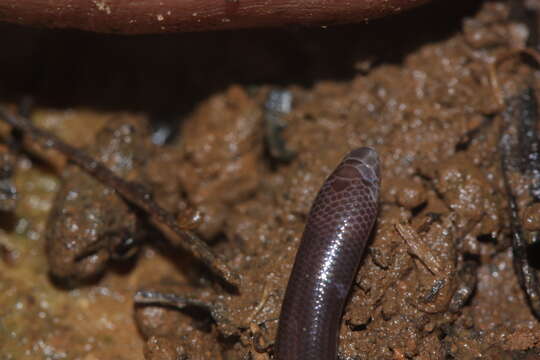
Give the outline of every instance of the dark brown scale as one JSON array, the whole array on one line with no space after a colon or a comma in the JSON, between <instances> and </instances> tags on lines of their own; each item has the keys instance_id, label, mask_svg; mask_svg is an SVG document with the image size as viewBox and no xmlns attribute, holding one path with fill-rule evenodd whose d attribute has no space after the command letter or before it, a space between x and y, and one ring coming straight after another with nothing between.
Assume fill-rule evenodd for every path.
<instances>
[{"instance_id":1,"label":"dark brown scale","mask_svg":"<svg viewBox=\"0 0 540 360\"><path fill-rule=\"evenodd\" d=\"M340 321L346 299L355 276L378 211L379 179L379 165L378 156L375 150L365 147L354 150L348 154L324 183L312 206L289 281L281 311L275 353L278 360L331 360L337 358L337 345Z\"/></svg>"}]
</instances>

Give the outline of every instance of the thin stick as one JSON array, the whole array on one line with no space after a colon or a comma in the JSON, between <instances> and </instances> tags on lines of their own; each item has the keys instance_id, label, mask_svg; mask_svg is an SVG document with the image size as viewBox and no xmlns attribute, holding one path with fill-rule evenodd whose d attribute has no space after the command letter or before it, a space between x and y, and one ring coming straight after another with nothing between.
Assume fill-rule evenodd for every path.
<instances>
[{"instance_id":1,"label":"thin stick","mask_svg":"<svg viewBox=\"0 0 540 360\"><path fill-rule=\"evenodd\" d=\"M540 282L534 268L530 265L527 255L527 244L522 227L519 221L519 210L515 195L513 193L507 173L509 167L508 164L509 142L508 138L504 135L500 142L501 162L501 168L504 186L509 203L510 221L510 225L512 233L512 247L514 268L517 275L519 284L525 292L526 298L534 315L540 320Z\"/></svg>"},{"instance_id":2,"label":"thin stick","mask_svg":"<svg viewBox=\"0 0 540 360\"><path fill-rule=\"evenodd\" d=\"M3 108L0 108L0 118L13 127L43 142L45 147L56 149L81 169L113 189L128 202L143 210L149 214L153 222L167 237L173 244L181 247L188 251L205 264L214 272L232 285L239 287L241 278L227 266L224 261L214 254L210 248L191 231L182 229L177 223L175 217L160 206L153 199L153 195L144 185L124 180L116 175L104 165L91 157L84 152L64 142L52 134L36 127L26 118L12 115Z\"/></svg>"}]
</instances>

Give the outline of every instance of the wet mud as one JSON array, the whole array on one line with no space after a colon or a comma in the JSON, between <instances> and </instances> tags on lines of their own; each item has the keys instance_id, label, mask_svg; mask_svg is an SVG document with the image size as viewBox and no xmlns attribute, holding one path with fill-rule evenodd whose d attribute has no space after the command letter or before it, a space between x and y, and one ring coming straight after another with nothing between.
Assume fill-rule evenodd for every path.
<instances>
[{"instance_id":1,"label":"wet mud","mask_svg":"<svg viewBox=\"0 0 540 360\"><path fill-rule=\"evenodd\" d=\"M34 124L91 155L126 180L144 185L156 202L210 247L242 279L238 287L227 284L188 251L181 250L150 219L150 215L123 198L118 192L74 166L65 156L0 121L0 359L272 359L281 303L311 203L325 178L349 149L369 145L380 153L382 181L379 216L344 312L339 339L340 359L533 359L540 358L539 277L540 185L538 100L540 80L534 53L525 53L535 30L524 16L516 15L514 2L480 1L459 13L439 35L424 41L420 35L401 47L384 37L400 56L369 48L356 52L355 70L347 76L317 77L310 85L292 75L279 81L223 82L204 95L195 89L193 105L180 104L172 109L183 113L161 122L152 110L142 115L136 105L121 110L58 104L58 99L46 98L27 114ZM299 77L325 68L324 58ZM9 111L16 113L20 104L7 96ZM151 100L152 107L164 100Z\"/></svg>"}]
</instances>

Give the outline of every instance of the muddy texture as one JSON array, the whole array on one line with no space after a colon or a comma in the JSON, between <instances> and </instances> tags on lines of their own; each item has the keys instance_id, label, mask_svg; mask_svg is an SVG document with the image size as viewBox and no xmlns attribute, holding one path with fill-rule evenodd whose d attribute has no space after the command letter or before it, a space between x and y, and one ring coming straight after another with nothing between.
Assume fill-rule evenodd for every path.
<instances>
[{"instance_id":1,"label":"muddy texture","mask_svg":"<svg viewBox=\"0 0 540 360\"><path fill-rule=\"evenodd\" d=\"M253 196L264 173L264 162L261 161L263 150L262 132L263 128L260 106L240 87L231 87L225 94L211 98L194 112L193 116L184 122L179 148L181 159L174 159L185 166L175 166L180 184L191 204L195 205L203 214L201 225L198 229L206 238L211 239L224 229L225 221L232 205Z\"/></svg>"},{"instance_id":2,"label":"muddy texture","mask_svg":"<svg viewBox=\"0 0 540 360\"><path fill-rule=\"evenodd\" d=\"M133 168L146 175L138 180L150 187L161 205L185 220L186 209L196 208L201 218L190 225L243 279L237 292L221 283L193 258L171 246L154 227L144 223L144 244L137 259L126 266L108 262L103 276L91 284L70 290L55 287L48 276L45 246L46 220L53 208L62 207L61 189L70 181L60 175L72 167L59 156L40 161L43 149L19 152L10 178L17 191L16 207L2 218L1 245L10 249L10 261L0 261L1 312L0 345L7 360L27 355L46 358L100 359L271 359L283 294L311 203L323 181L348 150L362 145L376 148L381 158L381 210L344 313L339 340L340 359L534 359L540 352L540 323L531 310L513 265L511 206L503 175L500 141L507 133L519 139L521 116L511 108L527 89L540 89L536 67L529 57L510 53L525 46L529 29L513 17L509 2L486 1L475 12L461 18L460 24L445 36L407 49L398 62L358 61L357 73L343 81L319 80L307 88L292 82L282 86L259 84L255 86L231 85L204 98L189 115L175 122L179 129L167 144L144 150L143 163ZM102 113L74 109L66 113L41 109L32 115L33 121L75 145L79 143L96 154L104 148L97 135L103 126L116 123ZM539 231L539 207L534 197L535 173L520 167L521 152L518 139L510 148L515 161L505 170L518 207L517 222L527 236L530 271L539 272L534 234ZM287 91L292 97L290 112L267 107L271 91ZM103 125L81 132L94 116ZM291 155L281 159L275 145ZM126 121L140 121L138 116L123 115ZM97 181L90 188L107 192ZM118 202L125 215L133 209ZM2 140L9 135L1 128Z\"/></svg>"},{"instance_id":3,"label":"muddy texture","mask_svg":"<svg viewBox=\"0 0 540 360\"><path fill-rule=\"evenodd\" d=\"M111 258L124 258L132 256L136 251L141 230L138 226L136 213L114 190L104 185L74 165L70 165L62 173L62 184L49 217L46 234L46 248L51 274L56 277L71 280L83 280L100 275ZM144 176L138 173L143 170L145 162L151 155L152 151L147 124L143 118L117 116L108 120L105 126L96 135L95 144L86 150L95 160L104 164L116 174L126 179L144 182Z\"/></svg>"}]
</instances>

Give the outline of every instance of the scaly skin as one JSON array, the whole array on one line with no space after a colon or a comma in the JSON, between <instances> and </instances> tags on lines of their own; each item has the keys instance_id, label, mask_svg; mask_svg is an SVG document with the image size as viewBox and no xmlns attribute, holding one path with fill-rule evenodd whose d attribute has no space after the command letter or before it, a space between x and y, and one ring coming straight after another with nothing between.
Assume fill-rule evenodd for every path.
<instances>
[{"instance_id":1,"label":"scaly skin","mask_svg":"<svg viewBox=\"0 0 540 360\"><path fill-rule=\"evenodd\" d=\"M344 306L355 276L378 211L379 182L380 184L378 155L373 149L364 147L354 150L348 154L324 183L312 206L289 281L281 312L275 352L278 360L332 360L337 358L337 346L340 321Z\"/></svg>"}]
</instances>

